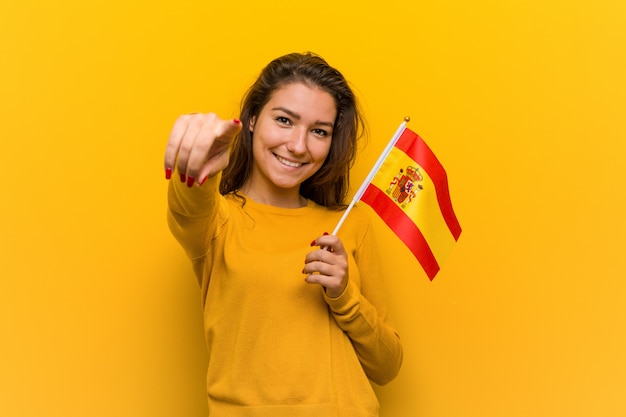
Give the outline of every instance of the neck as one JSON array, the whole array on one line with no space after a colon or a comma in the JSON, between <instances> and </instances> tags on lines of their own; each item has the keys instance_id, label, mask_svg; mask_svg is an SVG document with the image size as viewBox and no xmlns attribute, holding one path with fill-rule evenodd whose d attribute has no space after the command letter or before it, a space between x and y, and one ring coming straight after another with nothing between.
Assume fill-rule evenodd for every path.
<instances>
[{"instance_id":1,"label":"neck","mask_svg":"<svg viewBox=\"0 0 626 417\"><path fill-rule=\"evenodd\" d=\"M286 191L282 193L276 193L262 192L250 186L245 186L241 188L241 192L254 201L263 204L285 208L301 208L307 206L307 199L300 195L299 192L295 193L292 191Z\"/></svg>"}]
</instances>

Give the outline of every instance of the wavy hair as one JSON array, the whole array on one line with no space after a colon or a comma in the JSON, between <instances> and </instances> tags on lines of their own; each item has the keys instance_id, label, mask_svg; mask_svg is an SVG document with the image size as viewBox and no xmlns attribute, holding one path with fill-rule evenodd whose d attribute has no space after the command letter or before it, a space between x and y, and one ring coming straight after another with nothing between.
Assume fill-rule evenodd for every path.
<instances>
[{"instance_id":1,"label":"wavy hair","mask_svg":"<svg viewBox=\"0 0 626 417\"><path fill-rule=\"evenodd\" d=\"M252 147L253 135L248 128L252 119L257 118L263 108L276 90L290 84L299 83L318 88L330 94L335 100L337 111L329 153L320 169L300 185L300 195L330 209L340 209L344 207L349 187L349 174L355 159L358 140L365 131L365 124L356 97L342 74L318 55L309 52L304 54L294 53L282 56L269 63L261 72L258 78L245 95L241 104L240 119L244 127L235 139L231 149L229 166L221 173L220 194L237 193L249 179L252 171L253 157Z\"/></svg>"}]
</instances>

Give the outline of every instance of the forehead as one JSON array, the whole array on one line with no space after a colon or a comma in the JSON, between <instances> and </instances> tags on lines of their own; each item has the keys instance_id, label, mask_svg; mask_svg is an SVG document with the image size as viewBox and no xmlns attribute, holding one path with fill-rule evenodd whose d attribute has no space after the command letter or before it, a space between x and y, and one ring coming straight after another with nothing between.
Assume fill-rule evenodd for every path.
<instances>
[{"instance_id":1,"label":"forehead","mask_svg":"<svg viewBox=\"0 0 626 417\"><path fill-rule=\"evenodd\" d=\"M337 108L335 100L329 93L317 87L299 83L290 83L275 90L267 103L264 107L264 110L271 110L278 107L284 108L296 113L303 117L309 116L313 118L334 121L337 112Z\"/></svg>"}]
</instances>

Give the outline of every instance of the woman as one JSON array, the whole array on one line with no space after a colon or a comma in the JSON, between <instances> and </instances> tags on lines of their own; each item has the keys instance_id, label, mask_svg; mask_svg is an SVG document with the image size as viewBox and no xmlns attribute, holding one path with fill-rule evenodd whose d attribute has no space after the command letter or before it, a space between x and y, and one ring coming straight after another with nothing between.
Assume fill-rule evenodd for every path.
<instances>
[{"instance_id":1,"label":"woman","mask_svg":"<svg viewBox=\"0 0 626 417\"><path fill-rule=\"evenodd\" d=\"M378 403L370 383L385 384L397 375L403 357L399 337L386 321L381 270L367 216L355 207L337 236L319 233L333 228L341 216L348 188L348 177L362 123L355 98L343 76L320 57L310 54L289 54L274 60L264 69L243 100L240 119L224 120L213 114L181 115L172 129L165 156L166 179L176 170L181 180L170 180L168 221L172 232L189 256L202 289L205 329L209 353L207 380L209 415L218 417L241 416L378 416Z\"/></svg>"}]
</instances>

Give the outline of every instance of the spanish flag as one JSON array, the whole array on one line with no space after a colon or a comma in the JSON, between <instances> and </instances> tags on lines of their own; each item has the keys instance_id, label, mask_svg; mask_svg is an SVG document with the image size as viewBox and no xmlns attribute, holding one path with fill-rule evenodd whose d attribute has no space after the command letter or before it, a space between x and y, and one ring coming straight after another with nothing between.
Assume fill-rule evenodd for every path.
<instances>
[{"instance_id":1,"label":"spanish flag","mask_svg":"<svg viewBox=\"0 0 626 417\"><path fill-rule=\"evenodd\" d=\"M354 202L359 200L369 205L412 252L421 265L430 280L434 279L445 259L450 253L461 233L461 228L452 207L446 172L431 150L419 135L407 128L405 121L400 127L355 196Z\"/></svg>"}]
</instances>

